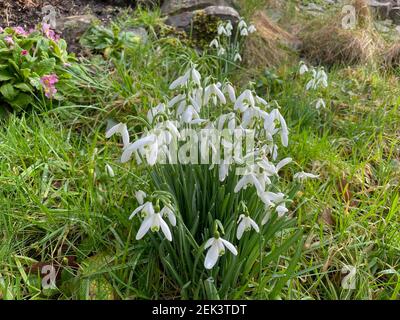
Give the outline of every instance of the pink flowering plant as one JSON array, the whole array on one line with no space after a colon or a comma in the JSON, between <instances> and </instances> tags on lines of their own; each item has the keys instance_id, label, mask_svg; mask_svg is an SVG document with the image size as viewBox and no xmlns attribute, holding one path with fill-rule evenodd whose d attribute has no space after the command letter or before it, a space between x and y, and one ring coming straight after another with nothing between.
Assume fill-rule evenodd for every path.
<instances>
[{"instance_id":1,"label":"pink flowering plant","mask_svg":"<svg viewBox=\"0 0 400 320\"><path fill-rule=\"evenodd\" d=\"M66 42L57 35L55 31L51 29L49 25L43 24L34 29L27 30L20 26L14 27L0 28L0 98L1 112L8 111L20 111L25 110L39 102L42 105L52 104L52 100L61 100L62 96L60 92L60 89L70 77L66 67L76 60L75 58L67 52L67 47Z\"/></svg>"}]
</instances>

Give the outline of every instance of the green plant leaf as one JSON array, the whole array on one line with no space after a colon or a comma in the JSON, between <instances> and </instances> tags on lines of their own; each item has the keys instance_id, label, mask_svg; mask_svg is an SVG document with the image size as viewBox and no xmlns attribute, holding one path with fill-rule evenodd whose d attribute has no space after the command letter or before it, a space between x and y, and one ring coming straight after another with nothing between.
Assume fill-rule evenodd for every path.
<instances>
[{"instance_id":1,"label":"green plant leaf","mask_svg":"<svg viewBox=\"0 0 400 320\"><path fill-rule=\"evenodd\" d=\"M12 100L17 94L17 92L15 91L13 86L9 83L7 83L0 87L0 92L4 97L4 98L8 100Z\"/></svg>"}]
</instances>

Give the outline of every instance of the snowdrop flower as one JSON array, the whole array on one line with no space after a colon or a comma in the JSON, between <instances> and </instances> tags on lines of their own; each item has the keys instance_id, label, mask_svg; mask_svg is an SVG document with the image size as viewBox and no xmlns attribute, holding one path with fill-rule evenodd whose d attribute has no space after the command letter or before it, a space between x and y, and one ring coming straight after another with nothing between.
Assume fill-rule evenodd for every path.
<instances>
[{"instance_id":1,"label":"snowdrop flower","mask_svg":"<svg viewBox=\"0 0 400 320\"><path fill-rule=\"evenodd\" d=\"M186 99L186 95L184 94L180 94L176 96L170 100L167 104L168 108L170 108L177 104L178 103L179 103L185 100Z\"/></svg>"},{"instance_id":2,"label":"snowdrop flower","mask_svg":"<svg viewBox=\"0 0 400 320\"><path fill-rule=\"evenodd\" d=\"M262 194L265 190L265 183L263 179L259 179L254 171L251 170L242 177L237 183L234 189L235 194L236 193L238 192L242 189L246 189L249 184L254 186L256 189L258 194Z\"/></svg>"},{"instance_id":3,"label":"snowdrop flower","mask_svg":"<svg viewBox=\"0 0 400 320\"><path fill-rule=\"evenodd\" d=\"M124 163L130 160L131 157L133 152L139 150L143 151L143 147L146 146L150 146L150 148L152 156L149 162L149 164L154 162L154 164L157 157L158 148L157 137L154 133L144 137L138 140L126 147L121 157L121 162Z\"/></svg>"},{"instance_id":4,"label":"snowdrop flower","mask_svg":"<svg viewBox=\"0 0 400 320\"><path fill-rule=\"evenodd\" d=\"M288 136L289 134L286 122L282 115L281 114L278 109L274 109L271 113L271 117L272 115L274 119L279 121L280 125L280 133L282 145L286 147L288 146Z\"/></svg>"},{"instance_id":5,"label":"snowdrop flower","mask_svg":"<svg viewBox=\"0 0 400 320\"><path fill-rule=\"evenodd\" d=\"M204 98L205 104L208 104L210 98L214 95L217 97L222 104L226 104L226 99L224 95L220 89L216 84L211 84L205 88Z\"/></svg>"},{"instance_id":6,"label":"snowdrop flower","mask_svg":"<svg viewBox=\"0 0 400 320\"><path fill-rule=\"evenodd\" d=\"M244 28L240 31L240 35L243 36L248 36L248 34L249 34L247 29L245 28Z\"/></svg>"},{"instance_id":7,"label":"snowdrop flower","mask_svg":"<svg viewBox=\"0 0 400 320\"><path fill-rule=\"evenodd\" d=\"M142 217L146 217L155 213L154 208L152 202L149 202L149 201L140 205L133 211L129 217L129 220L131 220L134 216L140 212L142 216Z\"/></svg>"},{"instance_id":8,"label":"snowdrop flower","mask_svg":"<svg viewBox=\"0 0 400 320\"><path fill-rule=\"evenodd\" d=\"M217 53L218 56L223 56L226 52L226 50L222 47L221 46Z\"/></svg>"},{"instance_id":9,"label":"snowdrop flower","mask_svg":"<svg viewBox=\"0 0 400 320\"><path fill-rule=\"evenodd\" d=\"M199 72L193 67L191 70L191 78L193 82L199 86L201 85L201 76Z\"/></svg>"},{"instance_id":10,"label":"snowdrop flower","mask_svg":"<svg viewBox=\"0 0 400 320\"><path fill-rule=\"evenodd\" d=\"M112 168L109 164L106 164L105 166L105 170L110 177L114 177L115 176L114 172Z\"/></svg>"},{"instance_id":11,"label":"snowdrop flower","mask_svg":"<svg viewBox=\"0 0 400 320\"><path fill-rule=\"evenodd\" d=\"M223 163L219 165L219 181L222 182L225 180L229 173L229 169L230 165L227 163Z\"/></svg>"},{"instance_id":12,"label":"snowdrop flower","mask_svg":"<svg viewBox=\"0 0 400 320\"><path fill-rule=\"evenodd\" d=\"M284 199L284 194L282 193L275 193L267 191L260 195L260 198L267 207L271 207L275 206L276 203L281 203Z\"/></svg>"},{"instance_id":13,"label":"snowdrop flower","mask_svg":"<svg viewBox=\"0 0 400 320\"><path fill-rule=\"evenodd\" d=\"M210 43L210 45L208 46L217 48L219 47L219 43L217 39L213 39Z\"/></svg>"},{"instance_id":14,"label":"snowdrop flower","mask_svg":"<svg viewBox=\"0 0 400 320\"><path fill-rule=\"evenodd\" d=\"M179 77L174 81L173 81L169 87L170 90L173 90L179 87L184 86L186 85L189 79L190 75L190 70L184 75Z\"/></svg>"},{"instance_id":15,"label":"snowdrop flower","mask_svg":"<svg viewBox=\"0 0 400 320\"><path fill-rule=\"evenodd\" d=\"M256 102L259 104L261 104L268 108L270 108L270 106L268 102L264 99L258 96L256 96Z\"/></svg>"},{"instance_id":16,"label":"snowdrop flower","mask_svg":"<svg viewBox=\"0 0 400 320\"><path fill-rule=\"evenodd\" d=\"M234 62L239 61L241 62L242 60L242 58L240 54L238 53L236 53L234 57Z\"/></svg>"},{"instance_id":17,"label":"snowdrop flower","mask_svg":"<svg viewBox=\"0 0 400 320\"><path fill-rule=\"evenodd\" d=\"M206 121L203 119L201 119L198 113L193 106L189 105L182 114L181 117L181 118L184 123L191 124L196 124Z\"/></svg>"},{"instance_id":18,"label":"snowdrop flower","mask_svg":"<svg viewBox=\"0 0 400 320\"><path fill-rule=\"evenodd\" d=\"M223 92L228 93L229 98L232 103L235 103L236 101L236 95L235 90L231 84L227 83L227 85L226 83L223 89Z\"/></svg>"},{"instance_id":19,"label":"snowdrop flower","mask_svg":"<svg viewBox=\"0 0 400 320\"><path fill-rule=\"evenodd\" d=\"M291 162L292 162L292 158L288 157L286 158L285 158L279 162L276 166L276 172L278 173L280 170L282 168Z\"/></svg>"},{"instance_id":20,"label":"snowdrop flower","mask_svg":"<svg viewBox=\"0 0 400 320\"><path fill-rule=\"evenodd\" d=\"M258 234L259 232L259 228L256 222L248 216L241 214L239 217L238 223L239 225L238 226L236 235L238 240L240 240L242 236L245 231L249 231L253 228Z\"/></svg>"},{"instance_id":21,"label":"snowdrop flower","mask_svg":"<svg viewBox=\"0 0 400 320\"><path fill-rule=\"evenodd\" d=\"M279 217L282 217L286 212L287 214L288 210L283 202L282 204L281 204L276 207L276 211L277 211Z\"/></svg>"},{"instance_id":22,"label":"snowdrop flower","mask_svg":"<svg viewBox=\"0 0 400 320\"><path fill-rule=\"evenodd\" d=\"M146 197L147 196L145 192L141 190L139 190L135 192L135 196L140 206L141 205L144 203L144 200Z\"/></svg>"},{"instance_id":23,"label":"snowdrop flower","mask_svg":"<svg viewBox=\"0 0 400 320\"><path fill-rule=\"evenodd\" d=\"M126 124L122 123L118 123L106 131L106 138L109 138L115 134L118 133L122 136L124 149L128 147L130 143L129 134Z\"/></svg>"},{"instance_id":24,"label":"snowdrop flower","mask_svg":"<svg viewBox=\"0 0 400 320\"><path fill-rule=\"evenodd\" d=\"M231 32L233 29L233 28L232 24L230 20L228 20L228 22L226 24L225 28L227 32Z\"/></svg>"},{"instance_id":25,"label":"snowdrop flower","mask_svg":"<svg viewBox=\"0 0 400 320\"><path fill-rule=\"evenodd\" d=\"M147 114L147 118L151 124L152 123L153 123L154 118L157 114L165 112L166 108L165 104L163 103L161 103L155 107L150 109Z\"/></svg>"},{"instance_id":26,"label":"snowdrop flower","mask_svg":"<svg viewBox=\"0 0 400 320\"><path fill-rule=\"evenodd\" d=\"M300 64L299 74L302 75L309 71L308 67L307 66L304 62L301 61Z\"/></svg>"},{"instance_id":27,"label":"snowdrop flower","mask_svg":"<svg viewBox=\"0 0 400 320\"><path fill-rule=\"evenodd\" d=\"M247 30L249 34L251 34L257 31L256 30L256 29L254 25L250 25Z\"/></svg>"},{"instance_id":28,"label":"snowdrop flower","mask_svg":"<svg viewBox=\"0 0 400 320\"><path fill-rule=\"evenodd\" d=\"M243 112L250 106L255 107L255 101L253 95L251 91L247 89L238 97L234 105L234 110L235 110L239 109L242 113Z\"/></svg>"},{"instance_id":29,"label":"snowdrop flower","mask_svg":"<svg viewBox=\"0 0 400 320\"><path fill-rule=\"evenodd\" d=\"M222 24L218 26L218 35L223 35L221 34L227 35L227 32L224 26Z\"/></svg>"},{"instance_id":30,"label":"snowdrop flower","mask_svg":"<svg viewBox=\"0 0 400 320\"><path fill-rule=\"evenodd\" d=\"M319 98L316 103L315 109L316 108L318 111L321 107L324 108L326 107L325 101L321 98Z\"/></svg>"},{"instance_id":31,"label":"snowdrop flower","mask_svg":"<svg viewBox=\"0 0 400 320\"><path fill-rule=\"evenodd\" d=\"M157 232L161 229L163 233L168 241L172 241L172 235L170 230L167 224L163 219L161 213L162 212L158 213L153 213L146 216L141 225L136 236L136 240L139 240L143 238L145 234L147 234L150 229L153 232Z\"/></svg>"},{"instance_id":32,"label":"snowdrop flower","mask_svg":"<svg viewBox=\"0 0 400 320\"><path fill-rule=\"evenodd\" d=\"M233 244L222 238L217 234L217 235L207 241L204 248L205 249L209 248L206 255L204 265L206 269L212 269L217 262L219 257L225 254L225 246L232 254L237 255L238 253L236 249Z\"/></svg>"},{"instance_id":33,"label":"snowdrop flower","mask_svg":"<svg viewBox=\"0 0 400 320\"><path fill-rule=\"evenodd\" d=\"M176 218L174 213L172 209L168 204L161 209L160 213L162 216L166 216L170 222L172 226L176 226Z\"/></svg>"},{"instance_id":34,"label":"snowdrop flower","mask_svg":"<svg viewBox=\"0 0 400 320\"><path fill-rule=\"evenodd\" d=\"M327 86L328 88L328 78L326 73L322 68L317 72L316 77L317 81L316 85L322 84L321 85L326 88Z\"/></svg>"},{"instance_id":35,"label":"snowdrop flower","mask_svg":"<svg viewBox=\"0 0 400 320\"><path fill-rule=\"evenodd\" d=\"M239 24L238 25L239 29L242 29L240 30L247 28L247 25L245 21L244 20L240 20Z\"/></svg>"},{"instance_id":36,"label":"snowdrop flower","mask_svg":"<svg viewBox=\"0 0 400 320\"><path fill-rule=\"evenodd\" d=\"M301 182L307 179L315 179L319 178L319 175L311 174L313 173L307 173L303 171L301 172L299 172L294 175L293 178Z\"/></svg>"}]
</instances>

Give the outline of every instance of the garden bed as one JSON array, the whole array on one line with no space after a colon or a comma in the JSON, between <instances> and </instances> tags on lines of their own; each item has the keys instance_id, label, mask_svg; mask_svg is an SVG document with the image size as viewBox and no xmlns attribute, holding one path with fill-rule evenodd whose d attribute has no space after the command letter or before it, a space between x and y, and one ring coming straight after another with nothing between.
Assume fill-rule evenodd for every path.
<instances>
[{"instance_id":1,"label":"garden bed","mask_svg":"<svg viewBox=\"0 0 400 320\"><path fill-rule=\"evenodd\" d=\"M91 14L103 21L108 21L114 17L119 12L121 8L126 7L130 5L134 5L134 1L114 0L103 1L89 0L55 0L51 1L35 0L0 0L0 26L17 26L32 27L42 21L43 16L42 11L43 7L50 4L55 8L58 17L62 17L87 14Z\"/></svg>"}]
</instances>

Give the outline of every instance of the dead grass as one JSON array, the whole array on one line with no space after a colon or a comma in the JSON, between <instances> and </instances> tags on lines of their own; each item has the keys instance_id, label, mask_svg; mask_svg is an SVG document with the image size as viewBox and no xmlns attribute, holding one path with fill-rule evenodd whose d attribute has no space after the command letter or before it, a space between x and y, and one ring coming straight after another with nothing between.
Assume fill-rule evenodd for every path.
<instances>
[{"instance_id":1,"label":"dead grass","mask_svg":"<svg viewBox=\"0 0 400 320\"><path fill-rule=\"evenodd\" d=\"M374 62L378 56L380 51L383 47L383 40L380 36L374 29L372 23L372 16L366 1L364 0L355 0L353 4L356 10L357 24L354 29L344 29L342 26L342 20L345 16L340 11L335 14L330 13L328 18L316 19L307 24L301 33L301 38L303 42L302 53L306 59L315 63L327 65L344 64L348 65L363 64Z\"/></svg>"},{"instance_id":2,"label":"dead grass","mask_svg":"<svg viewBox=\"0 0 400 320\"><path fill-rule=\"evenodd\" d=\"M382 53L384 66L387 69L394 69L400 67L400 43L395 43L388 48L384 50L383 55Z\"/></svg>"},{"instance_id":3,"label":"dead grass","mask_svg":"<svg viewBox=\"0 0 400 320\"><path fill-rule=\"evenodd\" d=\"M255 33L246 40L244 56L246 65L256 68L276 66L287 61L293 48L299 43L296 37L284 30L279 26L268 18L266 14L261 11L257 11L251 18L252 23L256 26L257 32Z\"/></svg>"}]
</instances>

